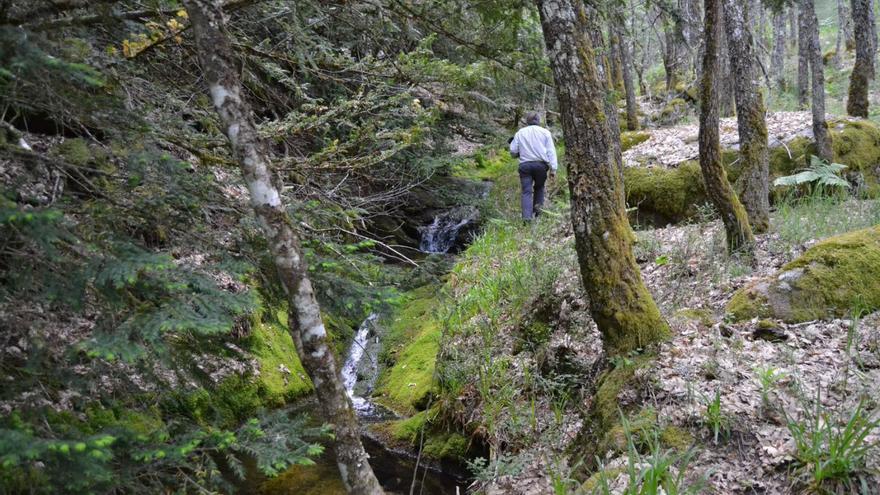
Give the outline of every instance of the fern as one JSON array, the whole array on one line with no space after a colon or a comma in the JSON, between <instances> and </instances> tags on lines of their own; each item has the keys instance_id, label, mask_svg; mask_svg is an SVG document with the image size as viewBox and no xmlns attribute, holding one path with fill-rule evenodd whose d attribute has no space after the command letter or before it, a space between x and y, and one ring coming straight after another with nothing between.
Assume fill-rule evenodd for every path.
<instances>
[{"instance_id":1,"label":"fern","mask_svg":"<svg viewBox=\"0 0 880 495\"><path fill-rule=\"evenodd\" d=\"M847 167L838 163L830 163L812 154L810 166L803 170L795 174L778 178L774 180L774 186L778 187L793 186L809 183L815 183L822 187L837 187L850 188L851 186L849 182L838 175Z\"/></svg>"}]
</instances>

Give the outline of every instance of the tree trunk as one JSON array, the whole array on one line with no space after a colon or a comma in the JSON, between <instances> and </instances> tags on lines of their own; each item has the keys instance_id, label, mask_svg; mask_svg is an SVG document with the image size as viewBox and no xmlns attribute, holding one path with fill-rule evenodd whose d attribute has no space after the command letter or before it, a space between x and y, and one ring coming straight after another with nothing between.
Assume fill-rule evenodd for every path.
<instances>
[{"instance_id":1,"label":"tree trunk","mask_svg":"<svg viewBox=\"0 0 880 495\"><path fill-rule=\"evenodd\" d=\"M639 130L638 110L631 68L632 64L631 47L631 43L625 37L621 36L621 41L620 48L621 52L622 70L626 102L626 113L627 129L631 131Z\"/></svg>"},{"instance_id":2,"label":"tree trunk","mask_svg":"<svg viewBox=\"0 0 880 495\"><path fill-rule=\"evenodd\" d=\"M337 370L333 352L329 346L319 307L308 276L307 267L292 220L281 202L280 185L272 173L265 145L259 138L250 106L243 96L243 90L227 35L221 0L183 0L192 24L200 61L216 109L250 193L250 202L266 236L281 283L288 296L289 328L301 361L311 379L326 421L334 425L338 466L347 492L359 494L383 494L382 490L373 473L362 445L355 415Z\"/></svg>"},{"instance_id":3,"label":"tree trunk","mask_svg":"<svg viewBox=\"0 0 880 495\"><path fill-rule=\"evenodd\" d=\"M847 0L838 0L838 14L840 26L839 29L839 36L842 40L843 49L847 51L855 49L854 22L851 6L847 4Z\"/></svg>"},{"instance_id":4,"label":"tree trunk","mask_svg":"<svg viewBox=\"0 0 880 495\"><path fill-rule=\"evenodd\" d=\"M734 83L732 79L732 73L728 45L729 45L726 36L720 36L718 44L718 51L716 55L719 59L717 79L715 83L718 93L718 105L719 115L725 117L733 116L735 108ZM723 12L719 18L719 22L723 22Z\"/></svg>"},{"instance_id":5,"label":"tree trunk","mask_svg":"<svg viewBox=\"0 0 880 495\"><path fill-rule=\"evenodd\" d=\"M799 34L799 21L798 10L795 4L790 6L788 11L789 27L789 44L792 49L796 48L798 44Z\"/></svg>"},{"instance_id":6,"label":"tree trunk","mask_svg":"<svg viewBox=\"0 0 880 495\"><path fill-rule=\"evenodd\" d=\"M800 0L807 34L807 48L811 75L812 99L812 125L817 154L822 159L830 162L833 158L831 140L825 118L824 66L819 36L818 23L814 8L813 0Z\"/></svg>"},{"instance_id":7,"label":"tree trunk","mask_svg":"<svg viewBox=\"0 0 880 495\"><path fill-rule=\"evenodd\" d=\"M572 218L577 256L585 289L590 300L591 314L601 333L606 350L611 355L622 355L666 338L669 334L669 329L642 281L639 269L632 254L633 234L626 215L620 165L611 140L612 133L604 107L605 91L596 64L594 48L588 37L591 30L586 7L581 0L536 0L551 67L553 71L565 139Z\"/></svg>"},{"instance_id":8,"label":"tree trunk","mask_svg":"<svg viewBox=\"0 0 880 495\"><path fill-rule=\"evenodd\" d=\"M785 66L786 40L785 17L781 12L773 15L773 33L774 41L771 62L771 70L776 87L781 91L785 91Z\"/></svg>"},{"instance_id":9,"label":"tree trunk","mask_svg":"<svg viewBox=\"0 0 880 495\"><path fill-rule=\"evenodd\" d=\"M728 49L732 70L740 146L739 153L742 164L742 172L738 181L739 196L748 215L749 222L755 233L765 233L769 227L769 194L768 135L765 117L766 110L764 104L755 59L756 47L755 38L749 27L749 5L738 0L722 0L724 22L728 43Z\"/></svg>"},{"instance_id":10,"label":"tree trunk","mask_svg":"<svg viewBox=\"0 0 880 495\"><path fill-rule=\"evenodd\" d=\"M609 56L612 85L613 89L617 92L618 98L623 95L625 90L624 83L622 48L621 46L622 40L618 29L614 26L609 26Z\"/></svg>"},{"instance_id":11,"label":"tree trunk","mask_svg":"<svg viewBox=\"0 0 880 495\"><path fill-rule=\"evenodd\" d=\"M870 25L871 19L870 12L871 6L869 0L851 0L852 6L852 15L855 33L856 55L855 63L851 73L849 92L847 102L847 113L852 116L867 118L869 105L868 96L869 83L874 74L874 48Z\"/></svg>"},{"instance_id":12,"label":"tree trunk","mask_svg":"<svg viewBox=\"0 0 880 495\"><path fill-rule=\"evenodd\" d=\"M611 29L617 40L618 55L620 62L620 68L626 105L626 124L627 130L632 131L638 130L639 126L634 85L632 75L632 66L631 43L625 33L625 19L623 6L616 6L612 12L611 21L612 26Z\"/></svg>"},{"instance_id":13,"label":"tree trunk","mask_svg":"<svg viewBox=\"0 0 880 495\"><path fill-rule=\"evenodd\" d=\"M798 9L798 24L797 47L798 62L797 83L798 106L801 110L807 108L809 93L809 86L810 82L809 73L809 36L808 21L805 16L803 5Z\"/></svg>"},{"instance_id":14,"label":"tree trunk","mask_svg":"<svg viewBox=\"0 0 880 495\"><path fill-rule=\"evenodd\" d=\"M705 51L703 61L700 116L699 123L699 149L700 165L708 196L718 211L725 227L728 249L732 252L743 250L751 251L754 243L754 238L748 220L747 213L739 201L727 178L722 162L720 148L718 102L717 79L718 78L720 29L720 9L719 0L705 0L704 19L704 29Z\"/></svg>"}]
</instances>

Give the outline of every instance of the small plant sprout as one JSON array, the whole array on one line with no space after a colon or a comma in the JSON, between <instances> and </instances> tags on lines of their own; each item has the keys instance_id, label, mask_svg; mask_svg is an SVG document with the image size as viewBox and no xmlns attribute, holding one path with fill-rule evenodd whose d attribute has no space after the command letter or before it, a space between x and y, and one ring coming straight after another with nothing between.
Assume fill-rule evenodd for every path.
<instances>
[{"instance_id":1,"label":"small plant sprout","mask_svg":"<svg viewBox=\"0 0 880 495\"><path fill-rule=\"evenodd\" d=\"M761 397L763 406L766 408L770 407L769 395L772 390L779 381L785 378L786 374L778 369L768 365L769 366L758 366L753 369L755 373L759 384L761 388Z\"/></svg>"},{"instance_id":2,"label":"small plant sprout","mask_svg":"<svg viewBox=\"0 0 880 495\"><path fill-rule=\"evenodd\" d=\"M711 430L713 434L713 440L716 445L720 437L728 438L730 431L730 420L726 413L722 410L721 401L721 396L720 391L716 391L715 395L713 399L704 398L706 401L706 407L704 413L704 422Z\"/></svg>"}]
</instances>

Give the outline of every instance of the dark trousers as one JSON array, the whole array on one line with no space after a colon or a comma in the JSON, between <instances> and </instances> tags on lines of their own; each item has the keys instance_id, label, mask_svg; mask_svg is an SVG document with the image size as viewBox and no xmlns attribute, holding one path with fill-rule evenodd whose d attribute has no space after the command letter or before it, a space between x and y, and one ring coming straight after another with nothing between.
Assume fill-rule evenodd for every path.
<instances>
[{"instance_id":1,"label":"dark trousers","mask_svg":"<svg viewBox=\"0 0 880 495\"><path fill-rule=\"evenodd\" d=\"M544 202L544 190L549 166L543 162L535 161L523 162L519 164L519 173L522 190L521 202L522 210L522 218L525 220L530 220L539 214Z\"/></svg>"}]
</instances>

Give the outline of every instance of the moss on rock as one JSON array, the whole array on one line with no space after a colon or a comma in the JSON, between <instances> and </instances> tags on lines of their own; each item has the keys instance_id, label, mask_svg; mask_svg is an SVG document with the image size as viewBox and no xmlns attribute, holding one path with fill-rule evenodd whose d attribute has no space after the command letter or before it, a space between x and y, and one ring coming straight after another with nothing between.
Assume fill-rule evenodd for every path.
<instances>
[{"instance_id":1,"label":"moss on rock","mask_svg":"<svg viewBox=\"0 0 880 495\"><path fill-rule=\"evenodd\" d=\"M727 305L727 310L737 320L755 318L775 318L790 322L800 322L831 317L845 316L855 307L871 310L880 309L880 225L826 239L806 251L802 256L787 264L774 276L759 280L738 291Z\"/></svg>"},{"instance_id":2,"label":"moss on rock","mask_svg":"<svg viewBox=\"0 0 880 495\"><path fill-rule=\"evenodd\" d=\"M687 161L674 168L652 168L628 167L623 171L628 205L639 208L639 214L657 216L662 222L677 222L695 217L698 206L706 203L707 199L699 166L696 162ZM869 197L880 197L880 127L875 123L865 120L834 120L830 124L835 162L847 165L848 169L844 173L850 181L859 187L859 192ZM770 181L782 176L790 175L806 166L811 155L815 153L813 144L807 137L798 137L782 146L771 147L769 158ZM738 179L741 169L737 151L726 150L721 154L729 177L732 183ZM771 188L771 200L775 200L778 191Z\"/></svg>"},{"instance_id":3,"label":"moss on rock","mask_svg":"<svg viewBox=\"0 0 880 495\"><path fill-rule=\"evenodd\" d=\"M647 141L651 136L649 132L629 131L621 132L620 139L621 137L621 150L624 152L643 142Z\"/></svg>"},{"instance_id":4,"label":"moss on rock","mask_svg":"<svg viewBox=\"0 0 880 495\"><path fill-rule=\"evenodd\" d=\"M708 201L704 188L700 168L696 162L688 161L675 168L648 167L627 167L623 170L627 205L638 207L639 211L659 216L661 221L676 222L696 215L697 206Z\"/></svg>"}]
</instances>

